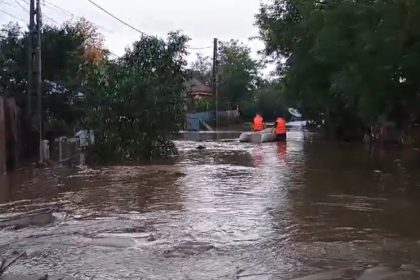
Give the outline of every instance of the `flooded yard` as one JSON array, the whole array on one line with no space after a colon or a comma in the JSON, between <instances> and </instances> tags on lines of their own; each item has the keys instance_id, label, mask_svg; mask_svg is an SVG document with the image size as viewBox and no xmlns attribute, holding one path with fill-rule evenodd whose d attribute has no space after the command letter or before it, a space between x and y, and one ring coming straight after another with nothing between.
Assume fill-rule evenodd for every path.
<instances>
[{"instance_id":1,"label":"flooded yard","mask_svg":"<svg viewBox=\"0 0 420 280\"><path fill-rule=\"evenodd\" d=\"M314 140L311 135L300 131L290 131L287 143L271 143L260 145L238 143L232 135L224 139L199 142L184 140L176 142L181 154L164 165L138 166L116 166L82 170L78 169L58 168L42 170L22 170L0 178L0 217L45 208L53 209L55 220L47 225L23 227L18 229L4 228L0 230L0 253L5 256L24 251L28 254L8 269L5 278L48 274L51 279L309 279L420 279L420 174L418 170L420 159L418 151L393 148L375 149L356 144L338 144ZM206 149L196 149L200 145Z\"/></svg>"}]
</instances>

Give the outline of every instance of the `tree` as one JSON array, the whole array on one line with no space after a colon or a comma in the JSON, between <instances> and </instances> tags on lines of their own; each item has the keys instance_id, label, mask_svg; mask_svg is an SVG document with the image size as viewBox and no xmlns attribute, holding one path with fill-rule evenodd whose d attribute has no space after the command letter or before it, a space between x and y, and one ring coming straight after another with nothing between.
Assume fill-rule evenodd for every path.
<instances>
[{"instance_id":1,"label":"tree","mask_svg":"<svg viewBox=\"0 0 420 280\"><path fill-rule=\"evenodd\" d=\"M46 25L42 30L42 84L44 132L44 137L53 143L54 138L63 135L73 135L75 129L79 127L88 107L81 96L84 97L82 83L83 78L82 66L99 62L106 58L106 51L98 48L102 46L97 39L91 40L89 36L99 36L95 29L85 21L69 22L59 27ZM28 53L28 33L20 29L17 25L10 24L3 27L0 33L0 93L14 97L21 108L26 108L27 103ZM30 156L36 154L37 148L35 133L39 128L36 121L36 96L32 96L32 122L28 122L25 118L22 134L26 136L23 141L26 148L25 155ZM93 58L86 53L94 47L100 51L101 59Z\"/></svg>"},{"instance_id":2,"label":"tree","mask_svg":"<svg viewBox=\"0 0 420 280\"><path fill-rule=\"evenodd\" d=\"M397 1L314 1L292 0L282 1L274 0L262 6L257 21L261 37L266 43L266 53L279 61L278 71L284 78L285 89L291 99L302 104L304 111L309 118L316 120L324 120L331 133L340 136L347 130L361 131L362 127L372 125L381 120L392 120L403 126L418 110L412 104L418 104L419 81L415 78L420 72L420 67L411 62L419 58L420 34L416 27L420 20L420 2L407 0ZM285 57L287 63L280 63Z\"/></svg>"},{"instance_id":3,"label":"tree","mask_svg":"<svg viewBox=\"0 0 420 280\"><path fill-rule=\"evenodd\" d=\"M196 56L196 60L193 63L191 67L191 73L192 78L198 79L200 82L211 84L212 80L212 63L210 57L206 56L201 55L203 54L198 53Z\"/></svg>"},{"instance_id":4,"label":"tree","mask_svg":"<svg viewBox=\"0 0 420 280\"><path fill-rule=\"evenodd\" d=\"M178 132L183 124L183 104L182 93L186 75L185 67L188 63L185 61L187 37L176 33L170 33L166 41L153 37L144 37L134 43L132 47L126 50L126 54L116 62L104 65L102 70L94 67L95 74L91 80L87 82L96 92L100 92L96 104L91 104L92 109L86 120L86 126L96 128L99 136L96 151L99 156L108 160L140 160L169 154L175 152L175 147L170 140L172 135Z\"/></svg>"},{"instance_id":5,"label":"tree","mask_svg":"<svg viewBox=\"0 0 420 280\"><path fill-rule=\"evenodd\" d=\"M262 80L254 91L253 94L253 98L243 103L242 110L242 117L245 119L251 120L255 115L258 112L262 114L266 120L275 120L277 116L282 116L285 118L288 116L287 109L289 103L286 97L283 85L275 81L266 81Z\"/></svg>"},{"instance_id":6,"label":"tree","mask_svg":"<svg viewBox=\"0 0 420 280\"><path fill-rule=\"evenodd\" d=\"M166 41L155 37L144 37L130 47L122 58L115 60L109 60L108 51L103 48L103 38L93 25L83 19L75 23L69 22L60 27L52 26L45 26L42 31L43 49L42 57L43 103L45 127L50 140L59 135L68 135L81 128L94 129L98 132L96 154L102 159L130 160L149 159L156 156L165 155L176 151L171 139L173 134L177 133L183 124L183 88L187 73L185 69L186 44L188 40L186 36L176 33L170 33ZM0 91L15 96L25 96L27 84L27 55L26 42L28 34L22 32L17 26L8 25L0 33Z\"/></svg>"},{"instance_id":7,"label":"tree","mask_svg":"<svg viewBox=\"0 0 420 280\"><path fill-rule=\"evenodd\" d=\"M237 41L232 40L229 42L221 42L219 49L219 56L218 60L219 66L219 90L221 98L221 105L228 108L239 104L251 99L253 91L254 91L259 81L259 72L260 66L257 61L251 58L250 49Z\"/></svg>"},{"instance_id":8,"label":"tree","mask_svg":"<svg viewBox=\"0 0 420 280\"><path fill-rule=\"evenodd\" d=\"M80 18L73 26L74 30L84 39L83 43L84 53L85 59L89 61L94 63L98 63L102 61L107 58L108 52L104 47L104 42L105 40L103 34L99 33L97 28L95 25L84 18Z\"/></svg>"},{"instance_id":9,"label":"tree","mask_svg":"<svg viewBox=\"0 0 420 280\"><path fill-rule=\"evenodd\" d=\"M42 53L43 109L43 115L46 122L45 127L47 131L55 130L55 134L64 134L72 132L79 124L84 112L78 104L83 91L81 66L87 63L98 63L106 59L107 51L103 49L103 39L94 26L84 19L74 22L68 22L59 27L45 25L42 31ZM24 33L17 25L9 24L0 31L0 64L4 67L0 68L0 91L5 94L15 96L20 106L25 107L25 97L27 89L28 53L27 47L28 33ZM36 107L36 98L32 97L32 108Z\"/></svg>"},{"instance_id":10,"label":"tree","mask_svg":"<svg viewBox=\"0 0 420 280\"><path fill-rule=\"evenodd\" d=\"M22 33L20 27L17 25L10 23L2 28L0 31L0 94L16 96L23 98L22 94L26 89L27 68L26 63L26 58L27 56L24 45L22 41Z\"/></svg>"}]
</instances>

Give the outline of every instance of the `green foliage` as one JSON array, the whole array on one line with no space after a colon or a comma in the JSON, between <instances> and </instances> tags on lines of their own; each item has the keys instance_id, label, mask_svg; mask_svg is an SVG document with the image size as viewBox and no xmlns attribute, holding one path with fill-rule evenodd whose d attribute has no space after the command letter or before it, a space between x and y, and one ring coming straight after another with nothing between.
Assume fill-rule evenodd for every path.
<instances>
[{"instance_id":1,"label":"green foliage","mask_svg":"<svg viewBox=\"0 0 420 280\"><path fill-rule=\"evenodd\" d=\"M272 82L265 82L260 85L254 92L254 98L244 103L242 111L242 115L244 119L251 120L255 115L258 112L262 114L266 120L274 121L278 116L288 117L287 108L288 102L284 93L282 86L276 83Z\"/></svg>"},{"instance_id":2,"label":"green foliage","mask_svg":"<svg viewBox=\"0 0 420 280\"><path fill-rule=\"evenodd\" d=\"M249 48L235 40L227 42L221 42L218 51L218 80L219 102L219 110L236 108L236 105L243 105L251 103L254 100L253 95L260 81L259 72L261 65L251 57L251 52ZM212 84L212 63L210 58L198 55L190 70L191 77L207 84ZM195 107L204 109L210 107L214 107L214 102L199 102Z\"/></svg>"},{"instance_id":3,"label":"green foliage","mask_svg":"<svg viewBox=\"0 0 420 280\"><path fill-rule=\"evenodd\" d=\"M170 141L172 135L179 131L183 123L183 107L182 92L187 73L184 68L186 64L185 57L187 53L185 47L188 38L177 33L171 33L166 41L156 38L144 37L127 50L123 57L114 61L108 59L107 51L103 49L103 37L92 24L83 19L73 23L67 23L60 27L44 26L42 33L42 49L43 111L46 133L50 138L62 135L72 135L77 129L86 128L93 129L97 132L96 139L98 144L95 149L98 158L104 160L136 160L171 154L175 152L175 145ZM18 97L19 104L24 108L27 85L27 43L28 34L22 32L17 26L7 25L0 32L0 92ZM33 109L37 99L33 96Z\"/></svg>"},{"instance_id":4,"label":"green foliage","mask_svg":"<svg viewBox=\"0 0 420 280\"><path fill-rule=\"evenodd\" d=\"M188 110L188 112L197 112L214 111L215 109L215 103L213 98L201 98L203 99L192 100L191 103L193 104L187 104L190 106L187 106Z\"/></svg>"},{"instance_id":5,"label":"green foliage","mask_svg":"<svg viewBox=\"0 0 420 280\"><path fill-rule=\"evenodd\" d=\"M278 69L280 75L284 77L285 90L291 100L302 105L306 115L315 120L325 120L330 130L339 136L344 128L369 126L381 119L393 120L400 124L406 123L419 111L414 104L418 105L420 84L418 78L420 66L417 62L420 58L420 32L417 27L420 22L420 2L411 0L375 1L347 1L343 0L329 1L288 0L284 1L273 0L268 4L262 5L257 21L262 39L266 42L266 52L280 61Z\"/></svg>"},{"instance_id":6,"label":"green foliage","mask_svg":"<svg viewBox=\"0 0 420 280\"><path fill-rule=\"evenodd\" d=\"M200 82L211 84L212 82L212 63L211 58L207 56L203 56L202 54L197 54L196 60L193 63L190 70L191 72L191 76L190 78L199 80Z\"/></svg>"},{"instance_id":7,"label":"green foliage","mask_svg":"<svg viewBox=\"0 0 420 280\"><path fill-rule=\"evenodd\" d=\"M220 109L232 109L239 105L244 119L251 119L257 111L261 112L267 119L273 119L279 114L286 116L286 100L283 88L279 85L264 80L260 75L259 71L262 65L251 57L250 49L237 41L232 40L230 41L221 43L219 49L218 66ZM210 58L198 55L196 60L193 64L191 70L193 78L206 82L211 81L211 65ZM194 104L198 111L201 109L205 111L214 106L214 101L202 100Z\"/></svg>"},{"instance_id":8,"label":"green foliage","mask_svg":"<svg viewBox=\"0 0 420 280\"><path fill-rule=\"evenodd\" d=\"M263 115L267 120L274 120L278 117L282 115L285 119L288 115L287 110L287 102L285 99L284 93L281 87L275 84L269 84L263 87L262 87L256 91L257 105L258 109Z\"/></svg>"},{"instance_id":9,"label":"green foliage","mask_svg":"<svg viewBox=\"0 0 420 280\"><path fill-rule=\"evenodd\" d=\"M97 149L101 157L110 160L136 160L167 155L174 152L174 146L170 139L171 135L177 133L182 126L184 117L182 96L183 86L186 79L186 73L184 69L186 62L184 58L186 54L185 45L189 38L177 33L170 33L167 41L156 38L144 37L133 45L119 61L105 65L99 65L102 69L95 67L90 71L94 71L93 78L87 81L87 86L91 86L93 92L101 92L96 101L86 121L87 126L96 128L99 133Z\"/></svg>"},{"instance_id":10,"label":"green foliage","mask_svg":"<svg viewBox=\"0 0 420 280\"><path fill-rule=\"evenodd\" d=\"M219 65L219 89L221 100L221 106L227 108L236 107L236 105L252 99L252 95L259 81L259 72L260 66L258 62L251 58L250 53L250 49L237 41L232 40L229 42L221 42L219 49L219 57L218 61Z\"/></svg>"},{"instance_id":11,"label":"green foliage","mask_svg":"<svg viewBox=\"0 0 420 280\"><path fill-rule=\"evenodd\" d=\"M0 94L11 95L16 95L26 90L26 79L27 75L26 66L26 59L27 55L22 39L22 33L18 25L9 24L3 27L0 31Z\"/></svg>"},{"instance_id":12,"label":"green foliage","mask_svg":"<svg viewBox=\"0 0 420 280\"><path fill-rule=\"evenodd\" d=\"M47 129L61 123L60 133L72 131L79 123L80 117L83 113L77 105L77 97L82 89L80 84L81 80L79 73L80 66L86 62L85 53L88 47L87 42L88 36L92 36L93 32L86 34L82 26L89 26L84 20L73 23L67 23L60 27L44 26L42 33L42 67L44 119L49 121L45 124ZM0 33L0 65L2 65L0 77L0 92L17 97L19 104L24 108L26 99L24 98L27 93L28 63L28 33L24 33L18 26L10 24L2 29ZM32 108L36 108L36 97L32 96Z\"/></svg>"}]
</instances>

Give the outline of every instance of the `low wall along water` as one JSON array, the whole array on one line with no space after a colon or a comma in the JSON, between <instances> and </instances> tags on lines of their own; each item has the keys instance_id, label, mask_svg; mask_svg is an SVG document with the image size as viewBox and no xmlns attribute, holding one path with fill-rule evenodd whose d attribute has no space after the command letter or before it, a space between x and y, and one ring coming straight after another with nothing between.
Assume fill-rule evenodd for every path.
<instances>
[{"instance_id":1,"label":"low wall along water","mask_svg":"<svg viewBox=\"0 0 420 280\"><path fill-rule=\"evenodd\" d=\"M215 116L215 112L199 112L195 113L187 113L186 116L185 130L190 131L208 130L208 125L213 126L214 128L216 120ZM230 110L226 111L219 111L218 114L219 121L219 125L228 125L237 122L240 118L239 112L236 110Z\"/></svg>"}]
</instances>

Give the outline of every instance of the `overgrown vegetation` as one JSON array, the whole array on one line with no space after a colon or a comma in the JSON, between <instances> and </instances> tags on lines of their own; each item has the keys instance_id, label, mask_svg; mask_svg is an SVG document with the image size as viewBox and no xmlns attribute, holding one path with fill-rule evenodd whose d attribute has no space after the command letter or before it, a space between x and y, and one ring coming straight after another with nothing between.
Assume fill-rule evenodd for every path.
<instances>
[{"instance_id":1,"label":"overgrown vegetation","mask_svg":"<svg viewBox=\"0 0 420 280\"><path fill-rule=\"evenodd\" d=\"M324 1L308 0L271 0L261 6L257 19L261 37L266 43L266 54L277 62L277 80L267 82L261 75L262 63L252 58L249 48L237 41L222 42L219 47L218 70L220 110L240 108L245 118L250 118L259 110L268 120L286 114L286 105L291 104L303 110L305 117L325 126L330 135L336 137L361 137L363 130L379 123L393 122L401 130L409 129L419 118L420 94L420 63L420 3L412 0L349 1L345 0ZM208 85L212 83L211 58L200 56L188 71L186 61L188 37L178 33L170 33L166 40L155 37L142 37L120 58L111 59L110 54L104 47L102 36L91 23L83 19L60 26L44 26L42 37L43 99L46 136L51 140L60 135L74 133L77 129L94 128L97 134L97 154L100 158L116 160L136 160L174 153L171 137L183 126L184 107L183 93L186 80L192 77ZM28 34L16 25L10 24L0 29L0 94L15 97L21 107L26 109L28 57L27 42ZM195 110L214 110L214 102L210 99L199 100ZM38 130L34 120L29 129ZM31 107L35 108L36 99L33 95Z\"/></svg>"},{"instance_id":2,"label":"overgrown vegetation","mask_svg":"<svg viewBox=\"0 0 420 280\"><path fill-rule=\"evenodd\" d=\"M86 118L86 123L100 132L96 147L100 155L104 155L108 158L116 158L120 160L130 159L134 160L149 159L154 156L163 156L175 152L175 148L171 141L171 136L178 132L183 124L184 115L182 93L186 75L184 69L186 62L184 58L186 54L185 44L189 38L177 33L171 33L166 41L157 38L145 37L133 44L123 57L111 63L95 65L90 71L92 75L87 84L95 96L94 100L89 102L92 107Z\"/></svg>"},{"instance_id":3,"label":"overgrown vegetation","mask_svg":"<svg viewBox=\"0 0 420 280\"><path fill-rule=\"evenodd\" d=\"M420 31L418 27L420 20L420 2L411 0L373 1L350 1L342 0L326 1L304 0L272 0L262 6L257 18L261 38L266 42L266 53L274 58L278 63L278 73L283 79L285 91L292 102L298 103L302 106L307 117L325 123L331 135L342 137L345 131L361 132L363 128L387 121L395 122L400 129L408 128L418 117L420 101L420 81L418 77L420 70Z\"/></svg>"},{"instance_id":4,"label":"overgrown vegetation","mask_svg":"<svg viewBox=\"0 0 420 280\"><path fill-rule=\"evenodd\" d=\"M250 49L246 45L234 40L227 42L221 42L218 51L218 72L219 108L222 110L240 108L244 119L251 119L257 111L261 112L267 119L274 119L278 114L285 113L287 101L284 97L283 90L279 81L274 81L270 82L264 79L261 73L262 66L264 65L252 57ZM207 84L211 84L211 66L212 66L210 57L205 57L199 54L192 66L192 77L200 80ZM198 102L199 107L202 103Z\"/></svg>"},{"instance_id":5,"label":"overgrown vegetation","mask_svg":"<svg viewBox=\"0 0 420 280\"><path fill-rule=\"evenodd\" d=\"M110 59L109 53L103 46L103 38L93 25L82 19L77 22L64 24L62 27L48 26L43 27L42 41L43 47L42 60L43 100L44 106L43 115L45 123L45 136L53 140L56 136L72 134L79 129L95 129L97 136L96 155L102 160L130 160L149 159L154 156L166 155L174 152L174 146L170 141L173 134L179 130L183 124L183 104L182 93L186 75L186 45L188 38L180 33L170 33L167 40L151 37L142 37L119 59ZM21 108L26 108L27 82L27 34L15 25L9 24L0 31L0 94L16 97ZM36 97L32 96L32 108L35 108ZM35 125L30 129L37 130Z\"/></svg>"}]
</instances>

